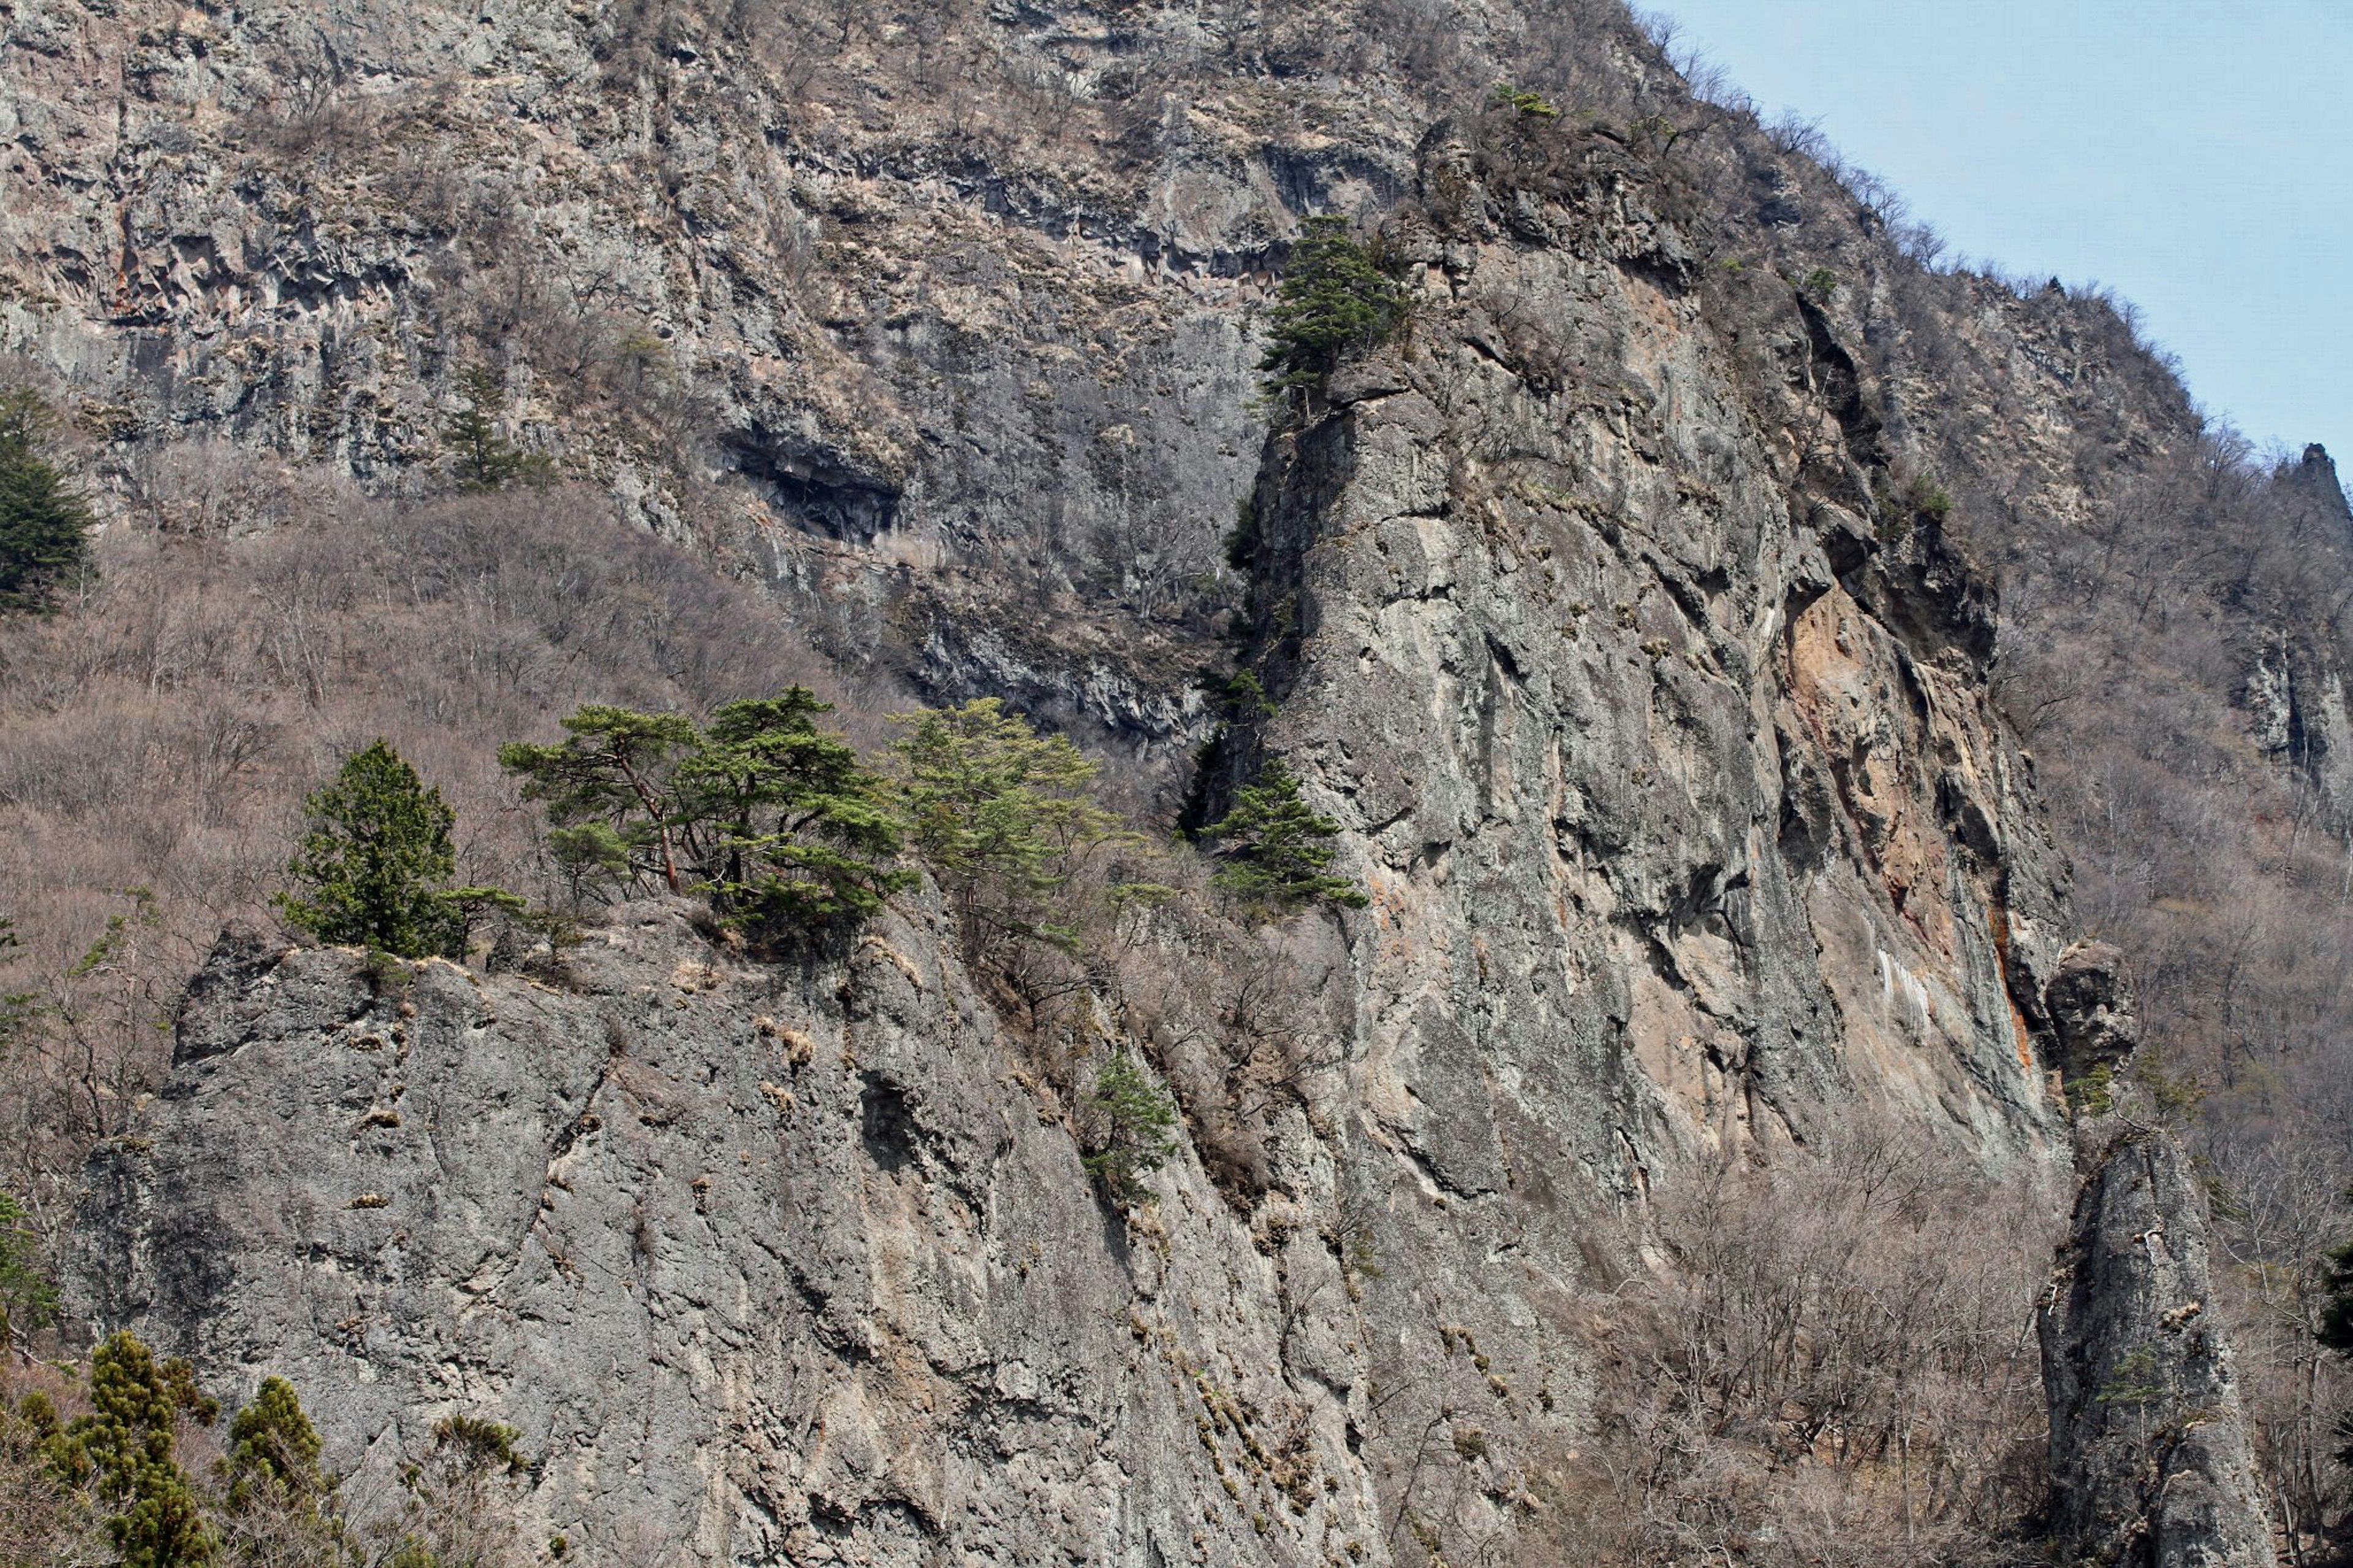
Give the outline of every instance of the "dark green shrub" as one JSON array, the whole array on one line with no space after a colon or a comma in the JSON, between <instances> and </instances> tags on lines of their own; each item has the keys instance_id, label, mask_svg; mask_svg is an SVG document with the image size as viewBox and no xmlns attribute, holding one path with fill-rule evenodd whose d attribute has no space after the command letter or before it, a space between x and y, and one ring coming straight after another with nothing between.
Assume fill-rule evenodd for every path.
<instances>
[{"instance_id":1,"label":"dark green shrub","mask_svg":"<svg viewBox=\"0 0 2353 1568\"><path fill-rule=\"evenodd\" d=\"M1125 1049L1116 1049L1106 1062L1083 1106L1090 1122L1092 1150L1082 1160L1089 1173L1102 1182L1108 1195L1124 1207L1145 1198L1143 1181L1164 1165L1176 1151L1178 1118L1174 1100Z\"/></svg>"},{"instance_id":2,"label":"dark green shrub","mask_svg":"<svg viewBox=\"0 0 2353 1568\"><path fill-rule=\"evenodd\" d=\"M1403 321L1411 300L1407 289L1380 268L1370 249L1355 238L1345 218L1326 216L1307 219L1303 236L1293 245L1271 318L1270 344L1259 368L1270 395L1299 387L1319 388L1345 358L1384 342Z\"/></svg>"},{"instance_id":3,"label":"dark green shrub","mask_svg":"<svg viewBox=\"0 0 2353 1568\"><path fill-rule=\"evenodd\" d=\"M2113 1069L2106 1064L2101 1063L2065 1083L2065 1095L2070 1107L2078 1113L2094 1116L2105 1115L2113 1109L2115 1084Z\"/></svg>"},{"instance_id":4,"label":"dark green shrub","mask_svg":"<svg viewBox=\"0 0 2353 1568\"><path fill-rule=\"evenodd\" d=\"M1239 792L1229 811L1220 821L1202 830L1202 837L1222 840L1223 863L1212 881L1260 912L1284 912L1315 901L1362 909L1370 900L1354 882L1327 871L1337 852L1328 842L1341 831L1337 823L1313 811L1301 798L1299 782L1279 763L1269 763L1253 784Z\"/></svg>"},{"instance_id":5,"label":"dark green shrub","mask_svg":"<svg viewBox=\"0 0 2353 1568\"><path fill-rule=\"evenodd\" d=\"M87 565L87 535L94 521L84 498L61 468L44 455L44 448L55 427L55 416L46 404L31 392L20 388L0 391L0 611L47 608L53 601L57 589Z\"/></svg>"},{"instance_id":6,"label":"dark green shrub","mask_svg":"<svg viewBox=\"0 0 2353 1568\"><path fill-rule=\"evenodd\" d=\"M1941 525L1949 516L1955 504L1952 497L1934 477L1925 473L1915 478L1908 488L1905 498L1908 508L1916 516Z\"/></svg>"}]
</instances>

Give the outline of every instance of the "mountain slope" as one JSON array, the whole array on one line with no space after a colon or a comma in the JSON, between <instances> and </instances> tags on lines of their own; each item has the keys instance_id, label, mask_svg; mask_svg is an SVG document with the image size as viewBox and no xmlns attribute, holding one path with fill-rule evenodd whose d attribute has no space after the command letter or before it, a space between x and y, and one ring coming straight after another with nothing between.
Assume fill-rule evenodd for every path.
<instances>
[{"instance_id":1,"label":"mountain slope","mask_svg":"<svg viewBox=\"0 0 2353 1568\"><path fill-rule=\"evenodd\" d=\"M9 15L0 116L13 134L0 340L72 402L117 519L101 553L153 550L238 580L294 540L497 515L445 492L466 367L492 366L501 425L574 482L533 540L590 498L734 583L696 628L772 613L746 662L674 674L660 700L714 701L815 653L864 727L901 702L1001 694L1101 753L1111 795L1152 822L1216 809L1271 759L1298 773L1372 906L1254 933L1193 900L1073 977L1053 1006L958 960L952 932L914 905L846 959L768 970L710 946L673 911L625 908L571 975L418 974L410 1021L351 956L230 943L196 982L169 1076L133 1017L109 1046L160 1099L101 1151L72 1256L83 1321L135 1324L230 1379L295 1368L340 1463L381 1479L438 1416L481 1407L524 1427L533 1523L617 1561L922 1556L1647 1560L1736 1538L1757 1562L1823 1545L1980 1561L2032 1522L2041 1426L2021 1342L2064 1208L2071 991L2113 967L2070 902L2065 859L2116 740L2063 695L2092 635L2053 588L2089 558L2155 559L2152 495L2236 473L2227 516L2259 528L2273 490L2221 460L2179 389L2107 303L1932 270L1918 237L1740 110L1698 101L1615 6L1456 7L1389 0L1360 6L620 7L358 5L247 13L24 4ZM1317 390L1273 400L1254 388L1264 304L1302 215L1354 211L1418 295L1407 330ZM1092 1068L1134 1047L1183 1100L1188 1142L1147 1215L1108 1210L1080 1171ZM416 710L487 816L516 707L599 695L518 681L512 702ZM2210 738L2239 725L2229 629L2144 648ZM280 820L327 697L222 773L239 824ZM54 638L10 643L11 706L66 754L82 740ZM225 895L173 895L163 918L185 942L255 906L279 852L253 827ZM2270 573L2243 590L2296 627L2294 690L2330 679L2327 621ZM560 565L464 552L456 601ZM60 839L91 820L43 768L17 786ZM491 875L543 878L521 823L483 832ZM2121 595L2192 624L2199 581ZM74 879L20 845L11 896ZM1494 100L1499 79L1548 94L1558 117ZM1963 1205L2001 1221L1949 1239L1938 1221Z\"/></svg>"}]
</instances>

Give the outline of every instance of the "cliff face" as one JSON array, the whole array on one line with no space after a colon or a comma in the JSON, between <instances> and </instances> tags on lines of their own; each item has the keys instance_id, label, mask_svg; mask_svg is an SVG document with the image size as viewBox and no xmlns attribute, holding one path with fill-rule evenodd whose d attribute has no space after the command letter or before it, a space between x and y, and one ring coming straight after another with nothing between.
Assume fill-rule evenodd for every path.
<instances>
[{"instance_id":1,"label":"cliff face","mask_svg":"<svg viewBox=\"0 0 2353 1568\"><path fill-rule=\"evenodd\" d=\"M2102 1563L2268 1568L2275 1562L2269 1514L2253 1463L2227 1342L2215 1321L2205 1196L2179 1144L2168 1134L2143 1131L2120 1135L2090 1166L2040 1326L2052 1408L2051 1449L2058 1533L2079 1560Z\"/></svg>"},{"instance_id":2,"label":"cliff face","mask_svg":"<svg viewBox=\"0 0 2353 1568\"><path fill-rule=\"evenodd\" d=\"M1314 1222L1326 1209L1314 1193L1240 1219L1191 1167L1174 1179L1152 1225L1132 1232L1095 1197L1059 1107L1014 1071L1018 1057L941 947L931 914L876 927L845 961L794 970L733 963L670 906L638 908L567 955L560 986L430 963L386 985L352 952L285 950L253 934L223 941L179 1026L174 1076L146 1132L102 1152L74 1278L90 1312L185 1349L226 1380L274 1370L298 1381L356 1493L388 1485L388 1470L450 1409L493 1411L522 1430L535 1467L522 1539L562 1533L588 1562L935 1562L943 1551L1012 1563L1122 1559L1306 1562L1379 1542L1378 1497L1351 1449L1366 1334Z\"/></svg>"},{"instance_id":3,"label":"cliff face","mask_svg":"<svg viewBox=\"0 0 2353 1568\"><path fill-rule=\"evenodd\" d=\"M534 1524L624 1555L649 1543L709 1560L922 1559L944 1546L1026 1563L1065 1553L1278 1562L1428 1550L1419 1538L1514 1540L1526 1478L1596 1436L1594 1349L1574 1304L1627 1268L1612 1212L1724 1155L1781 1158L1856 1106L2003 1171L2049 1163L2064 1144L2041 994L2062 919L2022 760L1986 711L1969 601L1930 531L1875 529L1850 438L1811 454L1746 402L1676 234L1607 158L1553 196L1495 189L1441 138L1423 179L1460 179L1450 210L1400 240L1422 258L1424 307L1407 342L1345 373L1269 444L1257 490L1251 625L1278 715L1232 737L1231 753L1277 749L1337 817L1374 904L1345 925L1333 1060L1250 1127L1265 1165L1256 1190L1229 1204L1189 1155L1133 1225L1104 1209L1080 1169L1066 1105L1021 1085L1027 1056L975 999L932 922L878 927L846 966L783 973L730 962L660 910L605 930L565 993L429 964L406 993L373 994L356 956L225 946L198 986L151 1131L104 1153L75 1278L92 1321L130 1323L216 1366L287 1369L322 1411L340 1461L379 1464L449 1408L495 1407L539 1457ZM1113 1015L1174 1071L1238 973L1204 967L1182 1001ZM1773 328L1795 402L1839 360L1835 339L1792 304ZM1430 1476L1428 1431L1476 1433L1444 1454L1444 1485Z\"/></svg>"},{"instance_id":4,"label":"cliff face","mask_svg":"<svg viewBox=\"0 0 2353 1568\"><path fill-rule=\"evenodd\" d=\"M1115 1214L1082 1173L1071 1098L918 900L838 962L754 965L667 906L635 906L530 974L371 976L358 955L226 941L192 990L170 1080L139 1131L100 1151L70 1265L80 1322L133 1327L229 1379L292 1375L342 1465L379 1485L435 1419L462 1407L516 1423L535 1459L528 1522L602 1561L1418 1562L1557 1558L1556 1477L1602 1438L1603 1303L1676 1269L1648 1216L1730 1165L1796 1169L1856 1116L2024 1186L2066 1161L2055 1069L2114 1056L2113 958L2078 949L2028 758L1989 702L1997 618L1922 466L1931 448L2017 472L2009 503L2081 514L2080 443L2162 444L2179 410L2134 395L2067 305L1952 280L1938 296L1821 173L1686 99L1613 7L1496 8L1417 30L1427 7L1030 6L765 26L743 7L354 6L239 13L42 2L10 13L0 114L13 139L0 342L68 376L127 510L215 479L191 454L323 462L395 493L438 486L459 366L496 347L512 428L638 519L764 582L816 647L887 695L1002 694L1104 750L1122 796L1172 805L1219 715L1194 679L1236 648L1271 701L1237 709L1198 798L1210 808L1270 755L1297 771L1373 903L1222 947L1157 931L1171 978L1149 1000L1092 978L1087 1044L1130 1043L1186 1094L1188 1140L1145 1212ZM1407 331L1291 408L1252 398L1260 306L1303 211L1376 213L1419 298ZM1616 128L1477 111L1508 60L1542 60L1607 110ZM2068 1309L2052 1386L2082 1394L2147 1335L2104 1326L2105 1296ZM2105 1406L2068 1395L2062 1483L2107 1522ZM1267 1086L1237 999L1272 989L1318 1015ZM2101 1173L2077 1250L2120 1258L2127 1182ZM2242 1495L2244 1458L2215 1451L2210 1491ZM1905 356L1934 318L1943 365Z\"/></svg>"},{"instance_id":5,"label":"cliff face","mask_svg":"<svg viewBox=\"0 0 2353 1568\"><path fill-rule=\"evenodd\" d=\"M1807 445L1808 418L1827 418L1815 388L1850 372L1832 329L1792 300L1745 331L1772 380L1744 386L1718 299L1630 159L1597 139L1569 178L1547 192L1505 161L1482 179L1461 141L1438 134L1421 173L1430 218L1396 241L1423 265L1421 304L1407 344L1336 377L1326 412L1278 434L1259 490L1261 661L1282 710L1256 739L1304 768L1358 835L1375 909L1356 945L1363 1100L1437 1187L1472 1196L1556 1184L1567 1170L1632 1196L1654 1166L1715 1149L1778 1148L1856 1095L2001 1162L2042 1159L2063 1135L2047 1088L2042 991L2063 921L2026 763L1984 707L1979 611L1934 531L1877 510L1865 472L1877 434L1861 422Z\"/></svg>"}]
</instances>

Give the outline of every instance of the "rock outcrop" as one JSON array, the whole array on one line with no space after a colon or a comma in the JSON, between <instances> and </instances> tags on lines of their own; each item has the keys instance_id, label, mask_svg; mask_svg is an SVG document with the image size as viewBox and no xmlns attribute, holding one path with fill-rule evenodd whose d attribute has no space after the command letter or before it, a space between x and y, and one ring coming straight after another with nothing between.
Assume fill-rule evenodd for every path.
<instances>
[{"instance_id":1,"label":"rock outcrop","mask_svg":"<svg viewBox=\"0 0 2353 1568\"><path fill-rule=\"evenodd\" d=\"M225 939L181 1019L178 1070L143 1132L102 1151L69 1279L82 1311L192 1353L225 1386L278 1372L301 1387L353 1495L378 1496L436 1418L464 1410L516 1424L533 1462L523 1539L565 1535L575 1558L596 1563L1242 1561L1303 1563L1373 1551L1389 1523L1356 1450L1371 1331L1318 1225L1328 1191L1239 1217L1191 1165L1175 1175L1151 1222L1131 1231L1082 1172L1065 1107L1034 1082L923 917L875 927L844 960L789 967L732 962L696 931L686 905L643 905L592 934L543 978L480 975L439 961L374 970L362 953Z\"/></svg>"},{"instance_id":2,"label":"rock outcrop","mask_svg":"<svg viewBox=\"0 0 2353 1568\"><path fill-rule=\"evenodd\" d=\"M1354 834L1374 909L1357 944L1361 1099L1417 1181L1462 1199L1524 1199L1574 1171L1613 1194L1638 1195L1659 1166L1720 1150L1780 1149L1857 1096L2005 1163L2043 1160L2065 1140L2044 1076L2054 1061L2042 995L2063 921L2027 763L1985 704L1977 590L1923 527L1871 500L1874 429L1860 416L1827 453L1792 445L1806 394L1757 414L1725 317L1637 168L1597 141L1581 174L1543 189L1503 151L1440 132L1422 166L1427 222L1391 241L1421 266L1421 301L1409 342L1340 374L1305 417L1277 431L1254 502L1256 660L1278 715L1245 719L1229 749L1237 779L1266 752L1285 757ZM1834 333L1787 301L1767 331L1777 389L1833 381L1845 358Z\"/></svg>"},{"instance_id":3,"label":"rock outcrop","mask_svg":"<svg viewBox=\"0 0 2353 1568\"><path fill-rule=\"evenodd\" d=\"M2178 1141L2160 1130L2107 1131L2116 1140L2091 1167L2077 1201L2073 1230L2040 1322L2047 1385L2052 1398L2051 1455L2056 1535L2073 1561L2128 1568L2272 1568L2277 1559L2225 1339L2214 1315L2205 1195Z\"/></svg>"},{"instance_id":4,"label":"rock outcrop","mask_svg":"<svg viewBox=\"0 0 2353 1568\"><path fill-rule=\"evenodd\" d=\"M2104 1068L2111 1071L2128 1058L2141 1042L2140 1027L2122 970L2123 955L2112 943L2081 941L2064 951L2046 988L2045 1001L2060 1048L2059 1071L2070 1080Z\"/></svg>"}]
</instances>

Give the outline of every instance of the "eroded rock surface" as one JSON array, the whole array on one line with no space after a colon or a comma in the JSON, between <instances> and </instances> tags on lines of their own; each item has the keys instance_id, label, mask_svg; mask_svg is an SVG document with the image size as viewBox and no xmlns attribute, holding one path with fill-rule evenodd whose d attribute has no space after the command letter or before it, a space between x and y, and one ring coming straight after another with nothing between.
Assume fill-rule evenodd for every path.
<instances>
[{"instance_id":1,"label":"eroded rock surface","mask_svg":"<svg viewBox=\"0 0 2353 1568\"><path fill-rule=\"evenodd\" d=\"M1303 1204L1246 1224L1187 1166L1148 1226L1131 1233L1082 1174L1063 1106L1023 1081L995 1024L922 921L877 926L845 961L794 969L729 962L674 907L641 906L571 953L565 988L430 962L386 982L357 952L221 944L182 1024L181 1066L147 1132L102 1152L71 1279L85 1311L193 1353L227 1384L279 1372L298 1383L356 1494L368 1495L440 1415L470 1410L517 1424L535 1465L525 1540L560 1533L593 1563L1195 1560L1308 1563L1377 1545L1385 1524L1351 1436L1366 1407L1364 1321Z\"/></svg>"},{"instance_id":2,"label":"eroded rock surface","mask_svg":"<svg viewBox=\"0 0 2353 1568\"><path fill-rule=\"evenodd\" d=\"M2089 1172L2076 1204L2073 1228L2041 1323L2046 1384L2052 1398L2051 1449L2056 1532L2073 1561L2157 1568L2271 1568L2276 1558L2227 1344L2211 1310L2212 1286L2204 1194L2179 1144L2163 1131L2135 1131L2119 1137Z\"/></svg>"}]
</instances>

